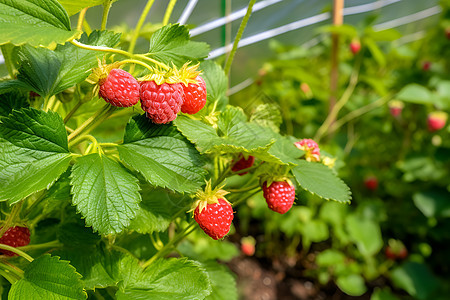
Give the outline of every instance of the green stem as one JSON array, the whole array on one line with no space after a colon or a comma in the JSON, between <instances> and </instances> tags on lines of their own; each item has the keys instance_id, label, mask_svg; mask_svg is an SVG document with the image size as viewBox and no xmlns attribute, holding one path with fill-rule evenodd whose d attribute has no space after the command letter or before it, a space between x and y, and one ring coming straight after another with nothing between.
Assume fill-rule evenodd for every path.
<instances>
[{"instance_id":1,"label":"green stem","mask_svg":"<svg viewBox=\"0 0 450 300\"><path fill-rule=\"evenodd\" d=\"M172 250L172 248L181 240L186 236L192 232L193 231L188 231L195 226L195 222L191 221L187 227L186 227L172 238L167 244L163 247L152 257L144 263L142 264L142 268L146 268L156 260L162 257Z\"/></svg>"},{"instance_id":2,"label":"green stem","mask_svg":"<svg viewBox=\"0 0 450 300\"><path fill-rule=\"evenodd\" d=\"M245 201L249 199L261 191L261 190L258 186L258 189L254 192L250 194L246 197L243 197L236 201L232 202L232 205L235 206L236 206Z\"/></svg>"},{"instance_id":3,"label":"green stem","mask_svg":"<svg viewBox=\"0 0 450 300\"><path fill-rule=\"evenodd\" d=\"M12 284L13 284L19 280L13 276L14 275L8 273L8 272L5 271L0 269L0 275L2 276Z\"/></svg>"},{"instance_id":4,"label":"green stem","mask_svg":"<svg viewBox=\"0 0 450 300\"><path fill-rule=\"evenodd\" d=\"M86 8L82 9L79 14L77 25L77 30L82 31L83 21L85 20L85 16L88 8L87 6Z\"/></svg>"},{"instance_id":5,"label":"green stem","mask_svg":"<svg viewBox=\"0 0 450 300\"><path fill-rule=\"evenodd\" d=\"M171 15L174 7L177 1L178 0L171 0L169 3L164 16L162 25L164 26L167 25Z\"/></svg>"},{"instance_id":6,"label":"green stem","mask_svg":"<svg viewBox=\"0 0 450 300\"><path fill-rule=\"evenodd\" d=\"M232 62L234 58L234 56L237 50L238 44L241 38L248 21L252 12L252 8L256 1L257 0L250 0L248 5L246 14L243 19L240 25L238 32L234 41L232 50L226 62L225 66L224 71L226 75L229 75L230 70Z\"/></svg>"},{"instance_id":7,"label":"green stem","mask_svg":"<svg viewBox=\"0 0 450 300\"><path fill-rule=\"evenodd\" d=\"M50 97L46 106L44 106L44 111L52 110L53 106L54 106L56 101L56 97L54 95Z\"/></svg>"},{"instance_id":8,"label":"green stem","mask_svg":"<svg viewBox=\"0 0 450 300\"><path fill-rule=\"evenodd\" d=\"M187 205L174 214L171 219L171 222L175 220L177 218L182 214L187 212L187 211L191 206L191 204L189 204Z\"/></svg>"},{"instance_id":9,"label":"green stem","mask_svg":"<svg viewBox=\"0 0 450 300\"><path fill-rule=\"evenodd\" d=\"M19 279L23 278L23 274L24 274L23 270L20 269L6 262L5 263L1 262L0 263L0 268L4 268L3 269L8 271L12 274L16 275Z\"/></svg>"},{"instance_id":10,"label":"green stem","mask_svg":"<svg viewBox=\"0 0 450 300\"><path fill-rule=\"evenodd\" d=\"M220 185L229 175L232 172L230 166L224 171L226 172L224 172L218 177L214 186L214 188Z\"/></svg>"},{"instance_id":11,"label":"green stem","mask_svg":"<svg viewBox=\"0 0 450 300\"><path fill-rule=\"evenodd\" d=\"M26 253L19 249L8 245L2 244L0 244L0 249L7 250L19 255L20 256L24 258L30 262L34 261L33 260L33 258Z\"/></svg>"},{"instance_id":12,"label":"green stem","mask_svg":"<svg viewBox=\"0 0 450 300\"><path fill-rule=\"evenodd\" d=\"M129 53L132 54L135 48L136 42L139 36L140 31L151 8L154 2L154 0L148 0L146 5L143 11L142 12L132 36L128 50Z\"/></svg>"},{"instance_id":13,"label":"green stem","mask_svg":"<svg viewBox=\"0 0 450 300\"><path fill-rule=\"evenodd\" d=\"M258 183L257 185L254 185L249 187L237 189L228 189L226 190L230 192L231 193L240 193L249 191L260 187Z\"/></svg>"},{"instance_id":14,"label":"green stem","mask_svg":"<svg viewBox=\"0 0 450 300\"><path fill-rule=\"evenodd\" d=\"M18 247L16 248L24 251L28 251L40 249L53 248L62 247L63 245L62 243L57 240L53 240L55 241L52 241L40 244L31 244L26 246Z\"/></svg>"},{"instance_id":15,"label":"green stem","mask_svg":"<svg viewBox=\"0 0 450 300\"><path fill-rule=\"evenodd\" d=\"M93 123L97 121L101 115L107 112L111 108L111 104L107 104L100 109L92 116L88 119L80 126L73 132L68 136L68 140L69 142L73 139L79 135L89 126Z\"/></svg>"},{"instance_id":16,"label":"green stem","mask_svg":"<svg viewBox=\"0 0 450 300\"><path fill-rule=\"evenodd\" d=\"M333 107L324 122L319 128L315 136L314 135L314 140L318 143L325 134L329 129L336 119L339 112L345 105L349 100L357 84L358 80L360 66L360 62L356 63L350 78L348 86L339 100Z\"/></svg>"},{"instance_id":17,"label":"green stem","mask_svg":"<svg viewBox=\"0 0 450 300\"><path fill-rule=\"evenodd\" d=\"M68 121L79 108L80 108L83 103L80 101L78 101L75 105L69 112L64 119L64 120L65 125Z\"/></svg>"},{"instance_id":18,"label":"green stem","mask_svg":"<svg viewBox=\"0 0 450 300\"><path fill-rule=\"evenodd\" d=\"M23 202L23 200L20 201L20 202L13 206L13 207L10 214L7 218L5 223L2 226L0 230L0 236L1 238L8 229L9 229L14 222L15 219L19 213L21 209Z\"/></svg>"},{"instance_id":19,"label":"green stem","mask_svg":"<svg viewBox=\"0 0 450 300\"><path fill-rule=\"evenodd\" d=\"M101 30L105 30L106 28L107 21L110 9L112 5L113 0L106 0L103 4L103 13L102 17Z\"/></svg>"}]
</instances>

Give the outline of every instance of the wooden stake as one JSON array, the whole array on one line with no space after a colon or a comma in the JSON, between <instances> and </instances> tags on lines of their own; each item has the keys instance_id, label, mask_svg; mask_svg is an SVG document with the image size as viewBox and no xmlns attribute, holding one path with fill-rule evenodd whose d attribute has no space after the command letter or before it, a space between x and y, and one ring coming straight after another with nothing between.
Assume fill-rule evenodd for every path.
<instances>
[{"instance_id":1,"label":"wooden stake","mask_svg":"<svg viewBox=\"0 0 450 300\"><path fill-rule=\"evenodd\" d=\"M332 37L332 46L331 61L330 84L330 94L329 111L331 111L336 104L338 84L338 65L339 43L339 34L333 32ZM337 26L343 24L343 14L344 0L334 0L333 7L333 25Z\"/></svg>"}]
</instances>

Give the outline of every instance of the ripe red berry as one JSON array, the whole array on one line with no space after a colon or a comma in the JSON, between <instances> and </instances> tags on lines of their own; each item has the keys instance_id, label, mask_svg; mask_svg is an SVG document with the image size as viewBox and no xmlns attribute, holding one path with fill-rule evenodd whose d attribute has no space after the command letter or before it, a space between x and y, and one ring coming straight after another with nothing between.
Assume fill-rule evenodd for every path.
<instances>
[{"instance_id":1,"label":"ripe red berry","mask_svg":"<svg viewBox=\"0 0 450 300\"><path fill-rule=\"evenodd\" d=\"M251 243L245 242L241 244L241 250L244 255L249 256L253 256L255 252L255 245Z\"/></svg>"},{"instance_id":2,"label":"ripe red berry","mask_svg":"<svg viewBox=\"0 0 450 300\"><path fill-rule=\"evenodd\" d=\"M429 71L431 67L431 62L429 61L425 61L424 63L423 61L422 67L423 71Z\"/></svg>"},{"instance_id":3,"label":"ripe red berry","mask_svg":"<svg viewBox=\"0 0 450 300\"><path fill-rule=\"evenodd\" d=\"M427 122L429 131L432 132L437 131L445 127L447 120L448 116L446 112L438 111L434 111L436 112L431 112L427 117Z\"/></svg>"},{"instance_id":4,"label":"ripe red berry","mask_svg":"<svg viewBox=\"0 0 450 300\"><path fill-rule=\"evenodd\" d=\"M446 38L450 40L450 27L447 27L445 30L445 32Z\"/></svg>"},{"instance_id":5,"label":"ripe red berry","mask_svg":"<svg viewBox=\"0 0 450 300\"><path fill-rule=\"evenodd\" d=\"M28 245L30 242L30 233L28 228L26 227L21 227L17 226L15 227L11 227L7 230L6 231L0 239L0 243L8 245L14 247L19 247ZM1 253L7 256L14 256L18 255L13 252L5 250L0 250L0 254Z\"/></svg>"},{"instance_id":6,"label":"ripe red berry","mask_svg":"<svg viewBox=\"0 0 450 300\"><path fill-rule=\"evenodd\" d=\"M250 155L247 159L242 155L240 155L238 160L232 162L233 166L232 165L231 170L234 172L238 172L245 169L249 168L254 165L255 157ZM247 174L249 172L242 172L244 173L239 173L240 176Z\"/></svg>"},{"instance_id":7,"label":"ripe red berry","mask_svg":"<svg viewBox=\"0 0 450 300\"><path fill-rule=\"evenodd\" d=\"M202 77L198 76L196 78L197 84L189 83L188 86L183 85L184 97L184 102L181 107L181 110L183 113L194 114L200 111L205 105L207 97L206 84Z\"/></svg>"},{"instance_id":8,"label":"ripe red berry","mask_svg":"<svg viewBox=\"0 0 450 300\"><path fill-rule=\"evenodd\" d=\"M168 123L174 120L180 110L183 103L183 91L182 84L178 83L172 84L165 83L158 85L153 81L145 81L141 83L140 91L141 107L147 113L147 117L157 124L163 124Z\"/></svg>"},{"instance_id":9,"label":"ripe red berry","mask_svg":"<svg viewBox=\"0 0 450 300\"><path fill-rule=\"evenodd\" d=\"M265 181L262 186L263 194L264 198L265 198L269 208L274 211L282 214L286 213L292 206L294 202L295 198L295 187L289 183L285 181L274 181L268 187Z\"/></svg>"},{"instance_id":10,"label":"ripe red berry","mask_svg":"<svg viewBox=\"0 0 450 300\"><path fill-rule=\"evenodd\" d=\"M387 258L391 260L401 260L405 259L408 255L408 251L404 244L399 240L391 239L390 239L388 244L385 249L385 253L386 257Z\"/></svg>"},{"instance_id":11,"label":"ripe red berry","mask_svg":"<svg viewBox=\"0 0 450 300\"><path fill-rule=\"evenodd\" d=\"M296 146L296 147L304 151L305 151L305 157L307 161L311 161L316 162L320 161L320 150L318 145L314 140L310 139L303 139L293 144Z\"/></svg>"},{"instance_id":12,"label":"ripe red berry","mask_svg":"<svg viewBox=\"0 0 450 300\"><path fill-rule=\"evenodd\" d=\"M372 190L370 191L375 191L378 187L378 179L374 176L369 176L365 178L364 183L367 189Z\"/></svg>"},{"instance_id":13,"label":"ripe red berry","mask_svg":"<svg viewBox=\"0 0 450 300\"><path fill-rule=\"evenodd\" d=\"M390 259L391 260L395 260L397 256L396 255L393 250L392 247L388 246L385 249L385 254L386 258Z\"/></svg>"},{"instance_id":14,"label":"ripe red berry","mask_svg":"<svg viewBox=\"0 0 450 300\"><path fill-rule=\"evenodd\" d=\"M361 47L361 45L359 41L357 40L352 40L352 42L350 44L350 49L353 54L354 55L355 55L360 51Z\"/></svg>"},{"instance_id":15,"label":"ripe red berry","mask_svg":"<svg viewBox=\"0 0 450 300\"><path fill-rule=\"evenodd\" d=\"M232 208L230 203L224 199L220 198L217 203L207 204L205 208L201 212L199 206L196 207L194 211L194 218L204 232L212 238L216 240L223 238L229 231L232 221L234 217Z\"/></svg>"},{"instance_id":16,"label":"ripe red berry","mask_svg":"<svg viewBox=\"0 0 450 300\"><path fill-rule=\"evenodd\" d=\"M139 84L135 78L132 75L125 71L120 69L112 69L109 73L106 79L100 80L99 85L100 83L99 95L107 102L114 106L121 107L129 107L135 105L139 100Z\"/></svg>"},{"instance_id":17,"label":"ripe red berry","mask_svg":"<svg viewBox=\"0 0 450 300\"><path fill-rule=\"evenodd\" d=\"M389 106L390 114L394 117L396 118L400 116L404 106L403 102L396 100L391 100L388 105Z\"/></svg>"}]
</instances>

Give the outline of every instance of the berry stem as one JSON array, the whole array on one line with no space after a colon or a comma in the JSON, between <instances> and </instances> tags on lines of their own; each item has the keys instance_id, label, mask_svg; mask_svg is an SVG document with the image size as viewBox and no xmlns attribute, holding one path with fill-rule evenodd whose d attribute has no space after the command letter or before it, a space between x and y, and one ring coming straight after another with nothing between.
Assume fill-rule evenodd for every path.
<instances>
[{"instance_id":1,"label":"berry stem","mask_svg":"<svg viewBox=\"0 0 450 300\"><path fill-rule=\"evenodd\" d=\"M7 271L0 269L0 275L2 276L12 284L13 284L19 280L20 279L18 279L10 273L7 272Z\"/></svg>"},{"instance_id":2,"label":"berry stem","mask_svg":"<svg viewBox=\"0 0 450 300\"><path fill-rule=\"evenodd\" d=\"M83 103L80 101L78 101L75 105L69 112L64 119L64 120L65 125L68 121L79 108Z\"/></svg>"},{"instance_id":3,"label":"berry stem","mask_svg":"<svg viewBox=\"0 0 450 300\"><path fill-rule=\"evenodd\" d=\"M252 12L252 8L256 1L257 0L250 0L247 9L247 11L241 23L237 34L233 44L233 47L226 62L225 66L224 71L226 75L229 75L230 70L233 59L238 47L238 44L241 38L248 21Z\"/></svg>"},{"instance_id":4,"label":"berry stem","mask_svg":"<svg viewBox=\"0 0 450 300\"><path fill-rule=\"evenodd\" d=\"M105 30L106 28L107 21L110 9L114 0L105 0L103 4L103 13L102 17L101 30Z\"/></svg>"},{"instance_id":5,"label":"berry stem","mask_svg":"<svg viewBox=\"0 0 450 300\"><path fill-rule=\"evenodd\" d=\"M260 187L258 183L257 185L254 185L249 187L237 189L226 189L231 193L240 193L250 191L256 188L259 188Z\"/></svg>"},{"instance_id":6,"label":"berry stem","mask_svg":"<svg viewBox=\"0 0 450 300\"><path fill-rule=\"evenodd\" d=\"M1 249L13 252L24 258L30 262L34 261L33 260L33 258L29 255L21 250L18 250L20 249L8 245L2 244L0 244L0 249Z\"/></svg>"},{"instance_id":7,"label":"berry stem","mask_svg":"<svg viewBox=\"0 0 450 300\"><path fill-rule=\"evenodd\" d=\"M13 206L11 212L7 218L5 222L0 229L0 239L4 234L11 226L14 222L21 209L23 202L24 201L20 201L20 202Z\"/></svg>"},{"instance_id":8,"label":"berry stem","mask_svg":"<svg viewBox=\"0 0 450 300\"><path fill-rule=\"evenodd\" d=\"M11 264L6 261L4 262L0 262L0 268L4 269L4 270L9 272L12 274L13 274L18 277L18 279L24 278L23 277L24 271Z\"/></svg>"},{"instance_id":9,"label":"berry stem","mask_svg":"<svg viewBox=\"0 0 450 300\"><path fill-rule=\"evenodd\" d=\"M180 242L183 238L191 233L196 228L192 228L195 226L195 221L191 221L183 230L178 233L163 247L153 256L148 260L142 264L142 268L146 268L156 260L164 256L169 253L176 244Z\"/></svg>"},{"instance_id":10,"label":"berry stem","mask_svg":"<svg viewBox=\"0 0 450 300\"><path fill-rule=\"evenodd\" d=\"M129 53L132 54L135 48L136 42L138 38L141 29L150 10L154 2L154 0L148 0L146 5L143 11L142 12L132 36L128 50Z\"/></svg>"},{"instance_id":11,"label":"berry stem","mask_svg":"<svg viewBox=\"0 0 450 300\"><path fill-rule=\"evenodd\" d=\"M82 31L83 24L84 18L85 20L85 15L87 11L88 7L87 7L83 9L82 9L79 14L77 25L77 30Z\"/></svg>"},{"instance_id":12,"label":"berry stem","mask_svg":"<svg viewBox=\"0 0 450 300\"><path fill-rule=\"evenodd\" d=\"M171 15L174 7L177 1L178 0L171 0L168 5L164 16L162 24L163 26L167 25Z\"/></svg>"},{"instance_id":13,"label":"berry stem","mask_svg":"<svg viewBox=\"0 0 450 300\"><path fill-rule=\"evenodd\" d=\"M248 196L240 198L240 199L234 202L232 202L232 204L234 207L245 201L249 199L261 191L260 187L258 185L258 189L252 193L251 192Z\"/></svg>"},{"instance_id":14,"label":"berry stem","mask_svg":"<svg viewBox=\"0 0 450 300\"><path fill-rule=\"evenodd\" d=\"M84 132L88 133L88 129L92 130L94 125L103 122L104 118L105 115L109 115L111 113L115 110L115 107L110 105L111 104L106 104L93 115L82 124L73 132L68 136L69 146L69 147L74 145L80 134Z\"/></svg>"}]
</instances>

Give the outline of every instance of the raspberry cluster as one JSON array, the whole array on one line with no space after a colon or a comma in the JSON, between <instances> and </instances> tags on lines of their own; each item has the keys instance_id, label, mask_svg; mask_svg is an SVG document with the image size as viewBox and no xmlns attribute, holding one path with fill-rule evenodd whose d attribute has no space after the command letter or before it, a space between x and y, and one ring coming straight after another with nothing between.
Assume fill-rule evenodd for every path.
<instances>
[{"instance_id":1,"label":"raspberry cluster","mask_svg":"<svg viewBox=\"0 0 450 300\"><path fill-rule=\"evenodd\" d=\"M190 80L183 82L160 82L157 80L144 80L139 83L131 74L123 70L112 68L106 76L100 75L98 80L99 86L99 95L107 102L114 106L121 107L129 107L134 105L141 100L141 107L146 112L146 116L152 120L155 124L163 124L168 123L174 120L179 112L191 114L195 114L201 110L205 105L207 95L205 82L201 76L197 76L194 80Z\"/></svg>"}]
</instances>

